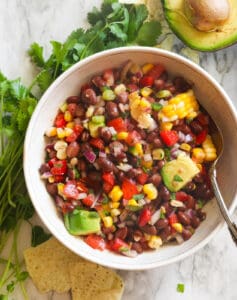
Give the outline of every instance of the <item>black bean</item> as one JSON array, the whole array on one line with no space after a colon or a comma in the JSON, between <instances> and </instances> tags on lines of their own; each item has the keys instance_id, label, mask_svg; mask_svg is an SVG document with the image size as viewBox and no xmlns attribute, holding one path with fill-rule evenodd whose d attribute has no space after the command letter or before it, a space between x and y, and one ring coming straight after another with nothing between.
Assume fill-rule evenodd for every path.
<instances>
[{"instance_id":1,"label":"black bean","mask_svg":"<svg viewBox=\"0 0 237 300\"><path fill-rule=\"evenodd\" d=\"M190 194L185 202L185 204L186 208L193 209L195 208L196 201L195 200Z\"/></svg>"},{"instance_id":2,"label":"black bean","mask_svg":"<svg viewBox=\"0 0 237 300\"><path fill-rule=\"evenodd\" d=\"M89 139L90 135L88 131L86 130L84 130L81 135L80 140L83 142L87 142Z\"/></svg>"},{"instance_id":3,"label":"black bean","mask_svg":"<svg viewBox=\"0 0 237 300\"><path fill-rule=\"evenodd\" d=\"M39 169L40 174L42 174L50 171L50 168L48 164L46 163L45 163L41 165Z\"/></svg>"},{"instance_id":4,"label":"black bean","mask_svg":"<svg viewBox=\"0 0 237 300\"><path fill-rule=\"evenodd\" d=\"M68 146L66 150L67 157L72 158L77 156L79 152L80 148L79 144L75 141L73 142L71 142Z\"/></svg>"},{"instance_id":5,"label":"black bean","mask_svg":"<svg viewBox=\"0 0 237 300\"><path fill-rule=\"evenodd\" d=\"M179 211L178 210L177 216L181 224L182 223L184 225L190 225L190 218L185 212Z\"/></svg>"},{"instance_id":6,"label":"black bean","mask_svg":"<svg viewBox=\"0 0 237 300\"><path fill-rule=\"evenodd\" d=\"M52 195L56 195L58 193L57 184L58 183L46 183L46 188L48 193Z\"/></svg>"},{"instance_id":7,"label":"black bean","mask_svg":"<svg viewBox=\"0 0 237 300\"><path fill-rule=\"evenodd\" d=\"M78 104L76 108L75 116L76 115L78 117L83 117L85 114L85 109L83 105L82 104Z\"/></svg>"},{"instance_id":8,"label":"black bean","mask_svg":"<svg viewBox=\"0 0 237 300\"><path fill-rule=\"evenodd\" d=\"M98 99L94 90L90 88L85 89L82 93L82 101L87 104L92 105L94 105L98 103L99 101L99 99Z\"/></svg>"},{"instance_id":9,"label":"black bean","mask_svg":"<svg viewBox=\"0 0 237 300\"><path fill-rule=\"evenodd\" d=\"M141 244L138 242L133 242L131 248L131 249L136 251L137 253L141 254L143 252L143 248Z\"/></svg>"},{"instance_id":10,"label":"black bean","mask_svg":"<svg viewBox=\"0 0 237 300\"><path fill-rule=\"evenodd\" d=\"M200 209L199 209L195 212L197 212L197 215L201 221L205 220L206 218L206 213L204 212Z\"/></svg>"},{"instance_id":11,"label":"black bean","mask_svg":"<svg viewBox=\"0 0 237 300\"><path fill-rule=\"evenodd\" d=\"M203 128L201 124L198 120L193 120L190 124L190 126L192 130L195 134L198 134L203 131Z\"/></svg>"},{"instance_id":12,"label":"black bean","mask_svg":"<svg viewBox=\"0 0 237 300\"><path fill-rule=\"evenodd\" d=\"M82 159L79 159L77 165L77 167L79 171L86 171L87 167L87 166L86 162Z\"/></svg>"},{"instance_id":13,"label":"black bean","mask_svg":"<svg viewBox=\"0 0 237 300\"><path fill-rule=\"evenodd\" d=\"M200 224L200 219L196 216L192 216L191 221L191 226L196 229Z\"/></svg>"},{"instance_id":14,"label":"black bean","mask_svg":"<svg viewBox=\"0 0 237 300\"><path fill-rule=\"evenodd\" d=\"M159 78L160 79L157 79L155 80L154 85L156 88L156 89L160 90L164 89L165 85L165 81L164 80Z\"/></svg>"},{"instance_id":15,"label":"black bean","mask_svg":"<svg viewBox=\"0 0 237 300\"><path fill-rule=\"evenodd\" d=\"M130 178L134 178L141 174L142 172L142 170L140 169L133 168L131 169L127 172L127 177Z\"/></svg>"},{"instance_id":16,"label":"black bean","mask_svg":"<svg viewBox=\"0 0 237 300\"><path fill-rule=\"evenodd\" d=\"M123 171L119 170L117 174L118 181L121 182L123 181L125 177L125 173Z\"/></svg>"},{"instance_id":17,"label":"black bean","mask_svg":"<svg viewBox=\"0 0 237 300\"><path fill-rule=\"evenodd\" d=\"M106 84L105 80L101 78L103 77L100 76L94 76L96 77L92 78L92 81L95 86L99 88L101 88L105 86Z\"/></svg>"},{"instance_id":18,"label":"black bean","mask_svg":"<svg viewBox=\"0 0 237 300\"><path fill-rule=\"evenodd\" d=\"M161 230L160 230L158 234L159 234L160 238L163 240L161 241L166 241L171 234L171 226L169 225L167 226Z\"/></svg>"},{"instance_id":19,"label":"black bean","mask_svg":"<svg viewBox=\"0 0 237 300\"><path fill-rule=\"evenodd\" d=\"M66 101L68 104L71 103L78 103L80 99L79 96L71 96L67 98Z\"/></svg>"},{"instance_id":20,"label":"black bean","mask_svg":"<svg viewBox=\"0 0 237 300\"><path fill-rule=\"evenodd\" d=\"M183 227L182 236L185 241L191 238L192 234L193 233L189 230L184 228Z\"/></svg>"},{"instance_id":21,"label":"black bean","mask_svg":"<svg viewBox=\"0 0 237 300\"><path fill-rule=\"evenodd\" d=\"M190 84L188 84L186 80L182 77L176 77L173 81L175 87L177 92L181 93L185 92L189 89L191 88Z\"/></svg>"},{"instance_id":22,"label":"black bean","mask_svg":"<svg viewBox=\"0 0 237 300\"><path fill-rule=\"evenodd\" d=\"M119 116L119 114L118 107L116 103L109 101L111 102L106 103L106 112L108 117L111 118L115 118Z\"/></svg>"},{"instance_id":23,"label":"black bean","mask_svg":"<svg viewBox=\"0 0 237 300\"><path fill-rule=\"evenodd\" d=\"M112 172L114 167L114 165L108 158L100 157L96 160L96 161L101 169L105 172Z\"/></svg>"},{"instance_id":24,"label":"black bean","mask_svg":"<svg viewBox=\"0 0 237 300\"><path fill-rule=\"evenodd\" d=\"M191 131L190 127L186 124L183 124L179 125L175 126L174 125L173 130L177 131L181 131L182 133L187 134L191 133Z\"/></svg>"},{"instance_id":25,"label":"black bean","mask_svg":"<svg viewBox=\"0 0 237 300\"><path fill-rule=\"evenodd\" d=\"M146 141L149 143L152 143L156 137L157 139L158 137L158 133L155 129L155 131L150 132L147 137Z\"/></svg>"},{"instance_id":26,"label":"black bean","mask_svg":"<svg viewBox=\"0 0 237 300\"><path fill-rule=\"evenodd\" d=\"M191 181L187 183L185 187L185 189L187 192L191 192L191 191L195 190L196 186L194 182Z\"/></svg>"},{"instance_id":27,"label":"black bean","mask_svg":"<svg viewBox=\"0 0 237 300\"><path fill-rule=\"evenodd\" d=\"M122 228L120 228L116 231L115 236L117 238L119 238L123 240L127 237L128 232L128 228L126 226Z\"/></svg>"},{"instance_id":28,"label":"black bean","mask_svg":"<svg viewBox=\"0 0 237 300\"><path fill-rule=\"evenodd\" d=\"M162 200L167 201L169 201L170 197L170 193L168 189L163 185L160 184L159 189L159 196Z\"/></svg>"},{"instance_id":29,"label":"black bean","mask_svg":"<svg viewBox=\"0 0 237 300\"><path fill-rule=\"evenodd\" d=\"M128 94L125 90L124 92L121 92L117 97L117 101L120 103L124 104L128 103Z\"/></svg>"},{"instance_id":30,"label":"black bean","mask_svg":"<svg viewBox=\"0 0 237 300\"><path fill-rule=\"evenodd\" d=\"M97 171L89 171L87 176L92 182L95 181L101 181L101 173Z\"/></svg>"},{"instance_id":31,"label":"black bean","mask_svg":"<svg viewBox=\"0 0 237 300\"><path fill-rule=\"evenodd\" d=\"M160 138L155 138L152 142L153 146L157 148L163 148L164 146Z\"/></svg>"},{"instance_id":32,"label":"black bean","mask_svg":"<svg viewBox=\"0 0 237 300\"><path fill-rule=\"evenodd\" d=\"M165 161L164 160L160 160L159 162L158 160L156 167L157 165L158 169L160 169L165 165Z\"/></svg>"},{"instance_id":33,"label":"black bean","mask_svg":"<svg viewBox=\"0 0 237 300\"><path fill-rule=\"evenodd\" d=\"M125 150L124 146L121 142L117 141L114 141L109 144L109 148L112 155L118 158L121 158L122 155L123 159L125 157L125 153L123 151Z\"/></svg>"},{"instance_id":34,"label":"black bean","mask_svg":"<svg viewBox=\"0 0 237 300\"><path fill-rule=\"evenodd\" d=\"M153 225L146 225L142 227L141 226L142 231L150 235L155 235L157 234L157 230L155 226Z\"/></svg>"},{"instance_id":35,"label":"black bean","mask_svg":"<svg viewBox=\"0 0 237 300\"><path fill-rule=\"evenodd\" d=\"M163 218L165 219L160 219L156 222L155 227L156 225L157 230L159 230L163 229L169 225L169 222L167 218Z\"/></svg>"},{"instance_id":36,"label":"black bean","mask_svg":"<svg viewBox=\"0 0 237 300\"><path fill-rule=\"evenodd\" d=\"M161 175L157 173L158 174L153 174L148 180L149 182L154 184L154 185L158 187L160 184L162 180Z\"/></svg>"},{"instance_id":37,"label":"black bean","mask_svg":"<svg viewBox=\"0 0 237 300\"><path fill-rule=\"evenodd\" d=\"M198 183L202 183L204 180L204 179L201 173L200 173L196 175L193 179L194 182Z\"/></svg>"},{"instance_id":38,"label":"black bean","mask_svg":"<svg viewBox=\"0 0 237 300\"><path fill-rule=\"evenodd\" d=\"M99 127L99 133L100 137L104 140L105 143L109 143L111 141L112 135L110 129L107 127Z\"/></svg>"}]
</instances>

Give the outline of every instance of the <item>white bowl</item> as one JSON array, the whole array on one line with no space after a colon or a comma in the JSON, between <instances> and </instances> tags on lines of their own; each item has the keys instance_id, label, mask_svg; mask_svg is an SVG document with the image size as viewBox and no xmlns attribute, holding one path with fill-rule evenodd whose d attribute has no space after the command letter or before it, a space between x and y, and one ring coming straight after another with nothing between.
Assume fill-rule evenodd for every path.
<instances>
[{"instance_id":1,"label":"white bowl","mask_svg":"<svg viewBox=\"0 0 237 300\"><path fill-rule=\"evenodd\" d=\"M237 115L231 102L226 93L210 75L197 65L179 55L155 48L143 47L126 47L105 51L91 56L76 64L60 76L49 88L42 97L33 114L27 131L24 149L24 169L26 182L31 199L38 214L51 233L63 244L74 252L88 260L113 268L131 270L148 269L168 264L184 258L198 250L206 244L222 226L224 222L214 199L208 203L204 209L207 213L207 219L200 226L189 240L180 245L172 244L163 246L159 250L146 252L134 258L130 258L105 251L94 250L78 237L73 236L68 233L61 217L57 212L54 202L46 190L44 181L40 180L39 168L44 160L44 149L45 145L44 134L47 128L51 126L59 106L68 96L78 94L82 84L88 81L92 75L97 74L106 69L118 66L130 59L139 64L150 62L164 64L169 73L175 75L180 75L194 83L195 93L199 101L212 117L221 129L223 134L225 147L224 152L224 158L218 165L218 180L223 197L230 212L233 211L237 198L237 171L236 160L237 138Z\"/></svg>"}]
</instances>

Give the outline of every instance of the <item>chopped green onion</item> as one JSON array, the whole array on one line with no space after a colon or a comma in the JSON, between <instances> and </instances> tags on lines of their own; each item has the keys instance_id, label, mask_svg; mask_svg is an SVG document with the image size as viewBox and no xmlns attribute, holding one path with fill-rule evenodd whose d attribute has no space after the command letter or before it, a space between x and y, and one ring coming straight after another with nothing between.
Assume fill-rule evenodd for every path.
<instances>
[{"instance_id":1,"label":"chopped green onion","mask_svg":"<svg viewBox=\"0 0 237 300\"><path fill-rule=\"evenodd\" d=\"M154 111L158 111L162 109L163 106L159 103L154 102L153 104L152 102L152 108Z\"/></svg>"},{"instance_id":2,"label":"chopped green onion","mask_svg":"<svg viewBox=\"0 0 237 300\"><path fill-rule=\"evenodd\" d=\"M92 118L92 122L96 124L101 124L105 122L105 117L101 115L96 115L98 116L93 116Z\"/></svg>"},{"instance_id":3,"label":"chopped green onion","mask_svg":"<svg viewBox=\"0 0 237 300\"><path fill-rule=\"evenodd\" d=\"M177 292L182 293L184 293L185 287L185 285L180 283L178 284L177 285L177 289L176 287Z\"/></svg>"},{"instance_id":4,"label":"chopped green onion","mask_svg":"<svg viewBox=\"0 0 237 300\"><path fill-rule=\"evenodd\" d=\"M110 89L105 90L102 94L102 96L103 100L108 101L112 101L116 98L116 94Z\"/></svg>"}]
</instances>

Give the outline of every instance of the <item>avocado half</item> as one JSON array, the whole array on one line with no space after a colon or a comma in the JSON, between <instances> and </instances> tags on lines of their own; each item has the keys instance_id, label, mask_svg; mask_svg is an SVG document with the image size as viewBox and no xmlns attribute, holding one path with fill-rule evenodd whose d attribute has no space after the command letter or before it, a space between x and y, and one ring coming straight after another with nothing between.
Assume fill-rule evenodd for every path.
<instances>
[{"instance_id":1,"label":"avocado half","mask_svg":"<svg viewBox=\"0 0 237 300\"><path fill-rule=\"evenodd\" d=\"M237 42L237 0L229 0L230 8L230 15L228 19L224 24L218 31L204 32L200 31L193 27L186 17L184 11L184 0L162 0L163 7L165 16L168 23L173 32L187 45L191 48L201 51L213 51L225 48Z\"/></svg>"}]
</instances>

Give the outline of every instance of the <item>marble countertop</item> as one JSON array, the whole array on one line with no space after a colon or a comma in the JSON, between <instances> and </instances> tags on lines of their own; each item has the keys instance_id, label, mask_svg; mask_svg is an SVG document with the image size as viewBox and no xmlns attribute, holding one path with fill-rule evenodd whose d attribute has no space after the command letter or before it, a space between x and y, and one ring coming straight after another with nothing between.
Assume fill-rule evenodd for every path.
<instances>
[{"instance_id":1,"label":"marble countertop","mask_svg":"<svg viewBox=\"0 0 237 300\"><path fill-rule=\"evenodd\" d=\"M179 262L166 266L147 271L128 272L124 271L119 272L125 281L125 289L123 300L161 300L165 299L200 300L237 300L237 248L233 243L226 227L224 227L212 240L209 244L191 256ZM72 30L84 25L87 13L94 5L99 6L102 1L64 0L0 0L0 68L3 73L10 78L22 77L25 84L30 84L35 72L31 64L26 51L33 41L37 41L49 50L49 40L56 40L63 41ZM237 108L237 43L236 45L215 53L200 53L200 64L216 79L220 82ZM60 300L70 299L65 295L48 295L40 296L29 280L27 286L31 300L49 299ZM24 234L21 239L21 248L27 247L29 228L23 226ZM177 283L185 283L185 290L183 294L177 293L176 289ZM11 299L22 299L17 290ZM237 221L237 213L235 212L235 218Z\"/></svg>"}]
</instances>

